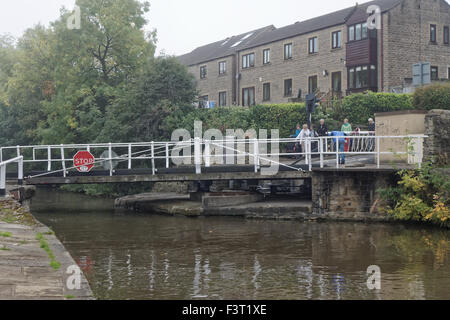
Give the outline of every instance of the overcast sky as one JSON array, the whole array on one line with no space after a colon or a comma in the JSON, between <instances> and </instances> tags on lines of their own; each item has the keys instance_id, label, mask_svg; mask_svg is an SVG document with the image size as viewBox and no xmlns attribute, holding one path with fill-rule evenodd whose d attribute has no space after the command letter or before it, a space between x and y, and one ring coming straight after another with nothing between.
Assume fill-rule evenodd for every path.
<instances>
[{"instance_id":1,"label":"overcast sky","mask_svg":"<svg viewBox=\"0 0 450 320\"><path fill-rule=\"evenodd\" d=\"M355 5L356 0L265 0L226 0L222 1L214 0L150 0L151 9L147 16L149 21L148 30L156 28L158 33L158 54L162 49L168 54L173 54L177 55L189 52L199 46L224 39L230 36L239 34L272 24L279 28L283 26ZM9 33L17 38L28 28L40 22L46 25L59 17L59 11L62 6L72 9L76 0L0 0L0 34ZM368 2L363 0L359 3Z\"/></svg>"}]
</instances>

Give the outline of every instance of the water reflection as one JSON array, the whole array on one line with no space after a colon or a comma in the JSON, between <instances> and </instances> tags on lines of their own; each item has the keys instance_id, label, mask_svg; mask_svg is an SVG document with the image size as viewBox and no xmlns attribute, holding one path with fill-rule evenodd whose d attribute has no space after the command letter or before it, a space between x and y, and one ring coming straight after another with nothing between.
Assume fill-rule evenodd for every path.
<instances>
[{"instance_id":1,"label":"water reflection","mask_svg":"<svg viewBox=\"0 0 450 320\"><path fill-rule=\"evenodd\" d=\"M55 210L50 194L40 192L32 205L38 219L52 227L84 271L97 297L103 299L406 299L450 299L449 231L397 225L340 223L309 223L262 221L247 221L239 219L188 219L135 214L116 213L111 210L99 212L97 200L69 194L58 194L58 201L65 201L65 210ZM369 265L379 265L382 272L382 289L378 291L368 291L366 270ZM97 206L95 211L67 210L68 203L84 203L85 209L91 201Z\"/></svg>"}]
</instances>

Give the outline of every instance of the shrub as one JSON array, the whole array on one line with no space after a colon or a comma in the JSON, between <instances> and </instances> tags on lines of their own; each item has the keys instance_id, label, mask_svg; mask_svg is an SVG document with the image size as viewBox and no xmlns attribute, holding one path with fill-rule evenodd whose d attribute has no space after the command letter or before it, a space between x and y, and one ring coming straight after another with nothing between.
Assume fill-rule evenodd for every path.
<instances>
[{"instance_id":1,"label":"shrub","mask_svg":"<svg viewBox=\"0 0 450 320\"><path fill-rule=\"evenodd\" d=\"M416 171L412 170L403 170L398 173L400 180L397 187L381 190L381 196L391 204L388 208L387 212L398 220L424 222L436 224L445 227L450 227L450 202L449 198L450 190L450 183L446 177L437 171L432 169L432 164L428 163L421 169Z\"/></svg>"},{"instance_id":2,"label":"shrub","mask_svg":"<svg viewBox=\"0 0 450 320\"><path fill-rule=\"evenodd\" d=\"M388 112L414 109L412 102L412 96L408 94L378 93L368 92L366 93L354 94L344 98L342 105L337 112L333 114L333 118L342 121L347 118L355 125L366 124L368 119L374 117L375 113L384 112Z\"/></svg>"},{"instance_id":3,"label":"shrub","mask_svg":"<svg viewBox=\"0 0 450 320\"><path fill-rule=\"evenodd\" d=\"M439 109L443 109L450 110L450 82L445 84L434 84L418 88L413 95L413 104L416 109L424 110Z\"/></svg>"}]
</instances>

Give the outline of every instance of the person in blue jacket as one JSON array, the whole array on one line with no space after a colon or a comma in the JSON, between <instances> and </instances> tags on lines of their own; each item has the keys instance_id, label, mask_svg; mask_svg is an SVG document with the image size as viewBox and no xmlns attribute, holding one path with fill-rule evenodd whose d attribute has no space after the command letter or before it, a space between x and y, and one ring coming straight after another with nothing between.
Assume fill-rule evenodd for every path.
<instances>
[{"instance_id":1,"label":"person in blue jacket","mask_svg":"<svg viewBox=\"0 0 450 320\"><path fill-rule=\"evenodd\" d=\"M345 149L346 137L345 139L346 134L344 132L340 131L334 131L329 133L329 136L340 137L332 139L334 143L335 150L336 150L337 140L339 140L339 154L340 152L339 163L341 164L345 164L345 156L344 151L345 153Z\"/></svg>"}]
</instances>

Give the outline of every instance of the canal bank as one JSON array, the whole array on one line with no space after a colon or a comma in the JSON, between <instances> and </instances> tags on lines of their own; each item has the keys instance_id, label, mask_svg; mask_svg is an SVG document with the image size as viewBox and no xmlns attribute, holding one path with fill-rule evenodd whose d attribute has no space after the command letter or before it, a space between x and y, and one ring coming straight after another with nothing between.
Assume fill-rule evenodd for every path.
<instances>
[{"instance_id":1,"label":"canal bank","mask_svg":"<svg viewBox=\"0 0 450 320\"><path fill-rule=\"evenodd\" d=\"M81 274L81 289L70 290L67 285L67 281L72 274L67 274L68 267L77 266L69 253L55 235L53 231L33 217L28 208L11 197L0 199L0 300L64 300L75 299L79 300L92 299L93 295L86 278Z\"/></svg>"}]
</instances>

